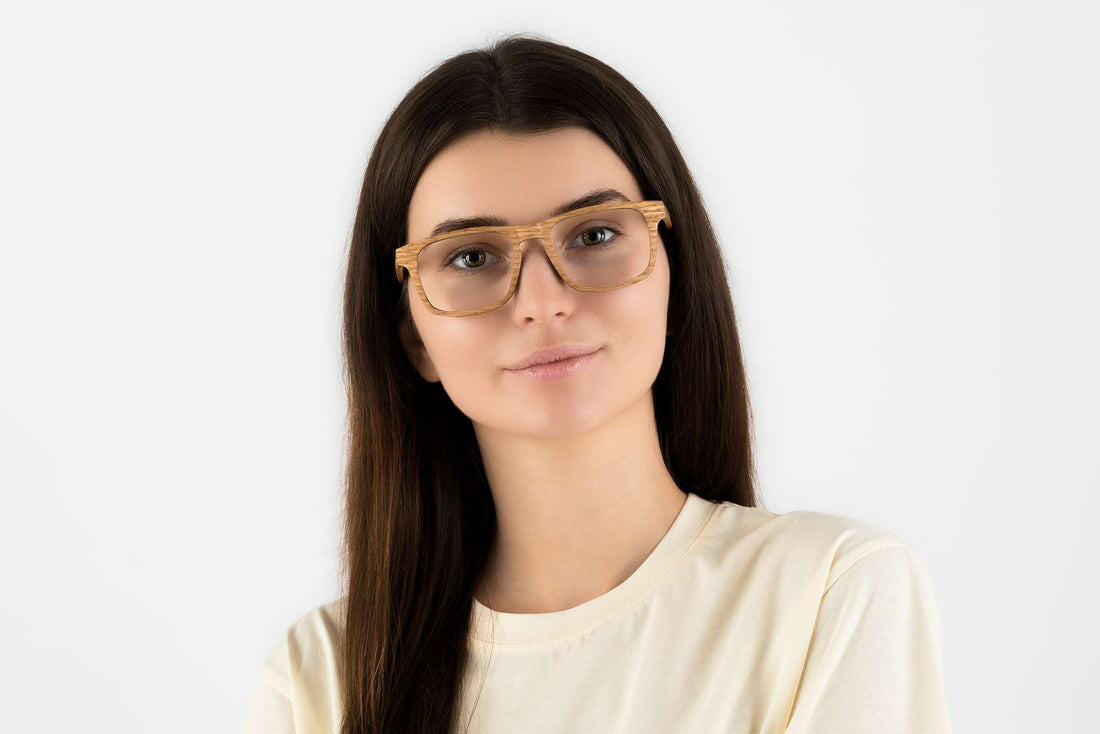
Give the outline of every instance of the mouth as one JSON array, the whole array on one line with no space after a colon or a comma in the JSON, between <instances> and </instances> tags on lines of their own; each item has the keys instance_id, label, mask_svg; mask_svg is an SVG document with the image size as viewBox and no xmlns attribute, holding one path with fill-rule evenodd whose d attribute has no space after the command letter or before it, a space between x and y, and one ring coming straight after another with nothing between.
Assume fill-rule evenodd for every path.
<instances>
[{"instance_id":1,"label":"mouth","mask_svg":"<svg viewBox=\"0 0 1100 734\"><path fill-rule=\"evenodd\" d=\"M598 351L601 347L583 344L563 344L550 348L542 349L528 354L526 358L506 369L520 370L535 366L561 361L588 354Z\"/></svg>"},{"instance_id":2,"label":"mouth","mask_svg":"<svg viewBox=\"0 0 1100 734\"><path fill-rule=\"evenodd\" d=\"M538 381L544 381L561 379L575 374L597 358L600 352L599 348L594 351L557 360L528 366L523 368L507 370L508 372Z\"/></svg>"}]
</instances>

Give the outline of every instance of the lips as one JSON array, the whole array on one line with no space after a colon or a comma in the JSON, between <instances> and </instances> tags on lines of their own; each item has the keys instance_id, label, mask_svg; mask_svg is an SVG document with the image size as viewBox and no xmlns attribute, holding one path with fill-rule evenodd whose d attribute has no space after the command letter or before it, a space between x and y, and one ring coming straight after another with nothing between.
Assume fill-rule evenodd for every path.
<instances>
[{"instance_id":1,"label":"lips","mask_svg":"<svg viewBox=\"0 0 1100 734\"><path fill-rule=\"evenodd\" d=\"M551 363L591 353L597 350L598 346L578 344L562 345L532 352L520 361L507 368L511 370L519 370L538 365Z\"/></svg>"}]
</instances>

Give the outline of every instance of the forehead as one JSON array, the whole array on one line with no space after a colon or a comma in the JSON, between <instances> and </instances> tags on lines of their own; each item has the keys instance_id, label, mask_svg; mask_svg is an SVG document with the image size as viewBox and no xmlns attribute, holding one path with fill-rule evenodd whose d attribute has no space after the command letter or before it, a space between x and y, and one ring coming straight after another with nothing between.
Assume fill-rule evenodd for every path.
<instances>
[{"instance_id":1,"label":"forehead","mask_svg":"<svg viewBox=\"0 0 1100 734\"><path fill-rule=\"evenodd\" d=\"M547 218L563 203L596 189L613 188L634 200L642 199L640 188L628 168L599 136L585 128L569 127L529 136L513 136L482 130L452 141L431 160L418 181L410 202L407 240L413 241L427 237L438 223L448 219L483 215L500 217L511 224L526 224Z\"/></svg>"}]
</instances>

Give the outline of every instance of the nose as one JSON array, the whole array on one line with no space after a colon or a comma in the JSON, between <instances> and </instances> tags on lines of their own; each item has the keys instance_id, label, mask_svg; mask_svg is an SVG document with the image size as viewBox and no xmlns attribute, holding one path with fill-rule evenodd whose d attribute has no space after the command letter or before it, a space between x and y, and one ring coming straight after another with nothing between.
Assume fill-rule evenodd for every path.
<instances>
[{"instance_id":1,"label":"nose","mask_svg":"<svg viewBox=\"0 0 1100 734\"><path fill-rule=\"evenodd\" d=\"M522 281L523 274L530 266L527 259L542 260L540 267L550 272L560 279L554 267L545 250L544 241L538 237L533 237L525 240L520 243L521 256L521 264L520 277ZM529 252L534 253L529 256Z\"/></svg>"},{"instance_id":2,"label":"nose","mask_svg":"<svg viewBox=\"0 0 1100 734\"><path fill-rule=\"evenodd\" d=\"M537 237L531 237L519 243L519 281L516 285L517 292L519 287L525 280L529 283L536 280L541 281L549 274L552 280L556 280L564 285L560 275L551 262L542 239Z\"/></svg>"},{"instance_id":3,"label":"nose","mask_svg":"<svg viewBox=\"0 0 1100 734\"><path fill-rule=\"evenodd\" d=\"M515 317L520 320L542 320L555 314L571 311L574 291L564 281L557 272L547 254L542 239L535 237L520 242L521 256L520 271L516 289L511 300Z\"/></svg>"}]
</instances>

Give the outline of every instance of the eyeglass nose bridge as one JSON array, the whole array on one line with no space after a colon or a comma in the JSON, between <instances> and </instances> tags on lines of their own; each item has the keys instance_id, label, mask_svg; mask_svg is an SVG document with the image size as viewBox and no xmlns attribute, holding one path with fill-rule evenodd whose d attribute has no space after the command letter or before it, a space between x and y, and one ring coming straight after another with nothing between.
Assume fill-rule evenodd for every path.
<instances>
[{"instance_id":1,"label":"eyeglass nose bridge","mask_svg":"<svg viewBox=\"0 0 1100 734\"><path fill-rule=\"evenodd\" d=\"M515 257L514 264L516 271L514 278L517 282L516 286L512 289L514 294L515 287L518 287L518 281L523 262L523 244L533 240L540 240L541 248L548 258L559 279L571 287L574 285L570 279L564 272L558 260L552 239L552 225L537 224L531 226L519 228L513 231Z\"/></svg>"}]
</instances>

